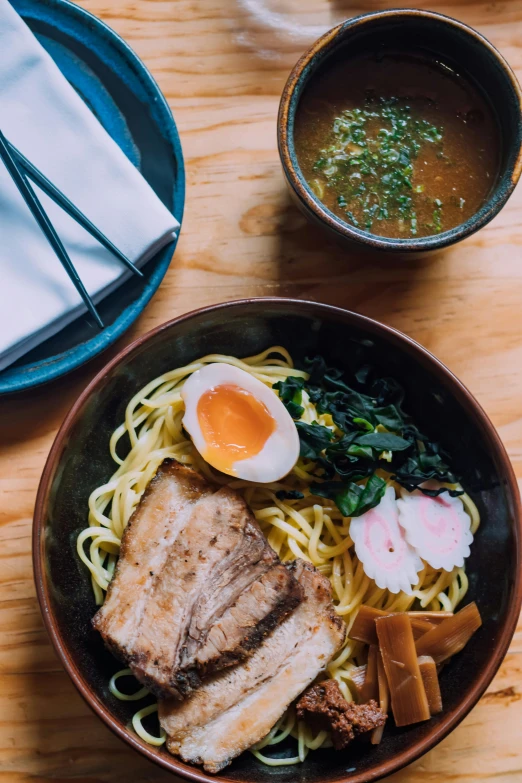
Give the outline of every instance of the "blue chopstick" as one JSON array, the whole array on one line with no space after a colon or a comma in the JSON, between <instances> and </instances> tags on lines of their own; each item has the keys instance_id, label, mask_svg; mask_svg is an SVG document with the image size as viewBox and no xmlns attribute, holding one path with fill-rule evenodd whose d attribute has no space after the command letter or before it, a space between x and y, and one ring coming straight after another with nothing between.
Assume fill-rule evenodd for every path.
<instances>
[{"instance_id":1,"label":"blue chopstick","mask_svg":"<svg viewBox=\"0 0 522 783\"><path fill-rule=\"evenodd\" d=\"M28 177L32 180L56 203L89 233L133 272L136 276L143 277L143 273L85 216L62 192L13 145L8 141L9 149L12 156Z\"/></svg>"},{"instance_id":2,"label":"blue chopstick","mask_svg":"<svg viewBox=\"0 0 522 783\"><path fill-rule=\"evenodd\" d=\"M0 156L17 187L34 217L68 274L85 304L95 319L100 328L105 327L92 300L79 277L69 256L46 213L23 172L19 168L10 151L8 142L0 129Z\"/></svg>"}]
</instances>

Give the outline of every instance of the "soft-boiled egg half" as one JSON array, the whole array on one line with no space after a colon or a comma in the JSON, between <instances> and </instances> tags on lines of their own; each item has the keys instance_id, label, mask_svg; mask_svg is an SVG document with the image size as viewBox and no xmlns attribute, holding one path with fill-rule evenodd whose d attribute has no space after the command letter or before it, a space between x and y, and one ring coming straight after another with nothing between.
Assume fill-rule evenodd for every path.
<instances>
[{"instance_id":1,"label":"soft-boiled egg half","mask_svg":"<svg viewBox=\"0 0 522 783\"><path fill-rule=\"evenodd\" d=\"M274 391L246 371L225 363L213 363L205 366L191 375L184 384L181 394L185 404L183 426L190 435L197 450L209 464L226 474L254 482L267 483L277 481L289 473L297 461L299 454L299 439L296 427L290 415Z\"/></svg>"}]
</instances>

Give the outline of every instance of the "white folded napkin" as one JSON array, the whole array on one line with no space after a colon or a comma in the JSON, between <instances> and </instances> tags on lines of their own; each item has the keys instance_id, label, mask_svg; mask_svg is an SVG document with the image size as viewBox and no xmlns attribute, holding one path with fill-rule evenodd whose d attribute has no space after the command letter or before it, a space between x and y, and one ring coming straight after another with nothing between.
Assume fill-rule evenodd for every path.
<instances>
[{"instance_id":1,"label":"white folded napkin","mask_svg":"<svg viewBox=\"0 0 522 783\"><path fill-rule=\"evenodd\" d=\"M36 166L134 263L140 266L174 238L179 225L140 174L102 127L7 0L0 0L0 127L10 142ZM0 160L0 370L61 329L87 309ZM89 293L97 303L131 275L126 268L34 185L35 190Z\"/></svg>"}]
</instances>

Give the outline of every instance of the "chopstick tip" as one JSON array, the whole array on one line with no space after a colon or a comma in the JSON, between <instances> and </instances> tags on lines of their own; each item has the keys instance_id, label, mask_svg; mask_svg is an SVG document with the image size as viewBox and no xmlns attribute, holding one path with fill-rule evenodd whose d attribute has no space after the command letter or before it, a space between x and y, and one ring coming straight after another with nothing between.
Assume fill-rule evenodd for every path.
<instances>
[{"instance_id":1,"label":"chopstick tip","mask_svg":"<svg viewBox=\"0 0 522 783\"><path fill-rule=\"evenodd\" d=\"M93 316L99 328L102 330L105 328L104 323L96 310L90 312Z\"/></svg>"}]
</instances>

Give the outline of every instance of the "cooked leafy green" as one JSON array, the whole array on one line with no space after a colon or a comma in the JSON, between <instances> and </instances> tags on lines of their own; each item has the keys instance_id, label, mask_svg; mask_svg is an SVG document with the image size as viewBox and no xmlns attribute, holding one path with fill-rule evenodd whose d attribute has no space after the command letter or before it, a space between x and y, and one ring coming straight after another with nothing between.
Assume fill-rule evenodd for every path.
<instances>
[{"instance_id":1,"label":"cooked leafy green","mask_svg":"<svg viewBox=\"0 0 522 783\"><path fill-rule=\"evenodd\" d=\"M277 391L281 400L294 420L299 419L303 413L304 409L301 404L302 400L302 393L305 379L296 377L290 376L285 380L274 384L273 389Z\"/></svg>"},{"instance_id":2,"label":"cooked leafy green","mask_svg":"<svg viewBox=\"0 0 522 783\"><path fill-rule=\"evenodd\" d=\"M334 481L312 484L310 488L312 493L318 496L333 499L344 517L352 517L359 516L380 503L386 488L386 481L373 473L364 487L352 482L346 484L339 481Z\"/></svg>"},{"instance_id":3,"label":"cooked leafy green","mask_svg":"<svg viewBox=\"0 0 522 783\"><path fill-rule=\"evenodd\" d=\"M396 406L394 404L379 408L375 413L376 421L388 430L395 432L401 430L403 423L403 419Z\"/></svg>"},{"instance_id":4,"label":"cooked leafy green","mask_svg":"<svg viewBox=\"0 0 522 783\"><path fill-rule=\"evenodd\" d=\"M363 418L359 417L355 417L352 422L357 425L363 429L371 432L374 429L372 424L370 422Z\"/></svg>"},{"instance_id":5,"label":"cooked leafy green","mask_svg":"<svg viewBox=\"0 0 522 783\"><path fill-rule=\"evenodd\" d=\"M315 422L310 425L297 420L296 425L300 439L300 455L304 458L313 460L318 458L323 451L328 447L334 436L333 432L327 428Z\"/></svg>"},{"instance_id":6,"label":"cooked leafy green","mask_svg":"<svg viewBox=\"0 0 522 783\"><path fill-rule=\"evenodd\" d=\"M277 498L282 501L285 500L296 500L303 499L305 495L301 492L296 490L290 490L288 491L284 490L280 490L275 493Z\"/></svg>"},{"instance_id":7,"label":"cooked leafy green","mask_svg":"<svg viewBox=\"0 0 522 783\"><path fill-rule=\"evenodd\" d=\"M440 482L453 483L458 483L458 477L453 473L437 451L437 444L427 442L427 451L419 451L411 457L396 470L396 474L392 478L410 492L416 489L420 489L425 494L432 497L436 497L446 491L453 497L461 495L462 491L443 488L435 489L430 489L418 486L427 480L434 479Z\"/></svg>"},{"instance_id":8,"label":"cooked leafy green","mask_svg":"<svg viewBox=\"0 0 522 783\"><path fill-rule=\"evenodd\" d=\"M380 451L402 451L411 447L411 442L410 442L399 436L385 432L377 432L373 431L363 435L357 439L357 443L363 446L367 446Z\"/></svg>"},{"instance_id":9,"label":"cooked leafy green","mask_svg":"<svg viewBox=\"0 0 522 783\"><path fill-rule=\"evenodd\" d=\"M322 356L304 362L310 377L307 383L293 377L276 385L281 398L295 419L301 417L296 408L301 408L303 389L321 414L330 414L340 434L316 422L309 424L296 420L301 446L301 456L316 463L314 474L318 480L310 486L313 493L334 500L344 516L358 516L377 505L382 497L386 482L375 474L377 469L383 470L408 491L419 490L432 497L447 491L452 497L462 494L461 490L430 489L419 486L431 478L443 483L458 483L458 478L449 467L447 457L438 445L421 433L403 409L404 390L393 378L378 378L370 366L361 367L354 375L354 389L345 382L342 371L328 367ZM366 486L359 486L356 482L367 479Z\"/></svg>"}]
</instances>

